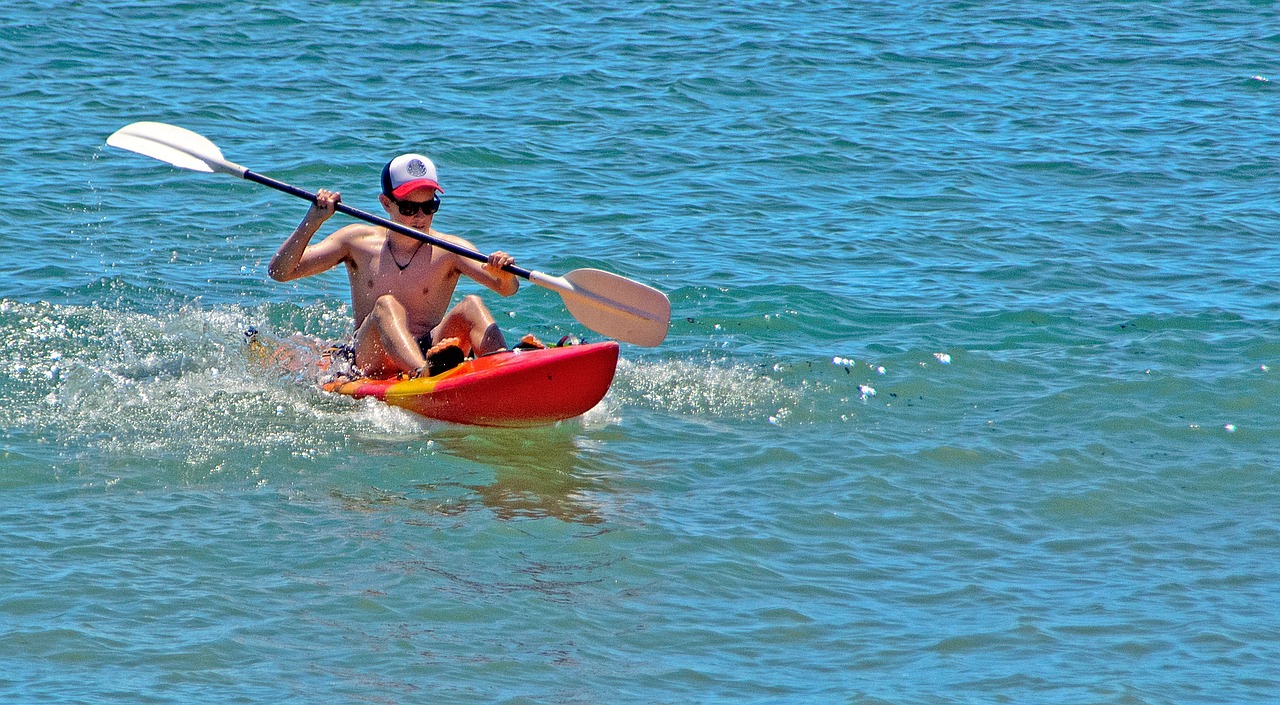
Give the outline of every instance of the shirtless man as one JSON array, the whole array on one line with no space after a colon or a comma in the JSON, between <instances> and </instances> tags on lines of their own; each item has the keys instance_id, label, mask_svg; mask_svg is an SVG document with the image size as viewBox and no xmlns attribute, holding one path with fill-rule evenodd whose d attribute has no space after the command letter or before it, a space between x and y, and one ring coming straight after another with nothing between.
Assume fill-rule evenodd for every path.
<instances>
[{"instance_id":1,"label":"shirtless man","mask_svg":"<svg viewBox=\"0 0 1280 705\"><path fill-rule=\"evenodd\" d=\"M493 252L483 264L381 226L359 223L344 226L313 246L308 243L324 222L333 215L341 194L319 189L315 202L293 233L284 241L267 268L271 278L283 282L318 274L345 262L351 287L355 326L353 367L366 376L385 376L400 372L425 373L428 356L445 347L459 347L478 356L506 348L506 342L493 317L479 296L469 294L450 310L449 305L460 275L465 275L505 297L517 292L520 280L502 269L515 259L503 251ZM440 189L434 164L425 156L407 153L392 160L383 168L380 202L393 221L475 250L473 244L461 238L430 230L434 213L438 210Z\"/></svg>"}]
</instances>

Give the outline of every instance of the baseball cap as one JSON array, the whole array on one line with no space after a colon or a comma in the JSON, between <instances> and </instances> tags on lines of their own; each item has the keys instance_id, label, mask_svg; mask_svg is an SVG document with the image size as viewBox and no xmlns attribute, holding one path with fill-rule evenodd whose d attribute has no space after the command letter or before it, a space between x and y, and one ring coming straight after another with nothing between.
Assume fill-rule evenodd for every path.
<instances>
[{"instance_id":1,"label":"baseball cap","mask_svg":"<svg viewBox=\"0 0 1280 705\"><path fill-rule=\"evenodd\" d=\"M423 187L429 187L443 194L443 189L439 186L435 164L424 155L410 153L399 156L390 161L382 170L381 181L383 194L395 199L402 198L414 190Z\"/></svg>"}]
</instances>

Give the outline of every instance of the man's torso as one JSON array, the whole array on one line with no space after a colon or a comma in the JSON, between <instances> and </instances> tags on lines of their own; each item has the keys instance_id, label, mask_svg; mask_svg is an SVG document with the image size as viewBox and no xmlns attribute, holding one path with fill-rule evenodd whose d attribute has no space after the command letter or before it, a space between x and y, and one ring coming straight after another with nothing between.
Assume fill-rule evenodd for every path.
<instances>
[{"instance_id":1,"label":"man's torso","mask_svg":"<svg viewBox=\"0 0 1280 705\"><path fill-rule=\"evenodd\" d=\"M406 325L412 335L421 338L440 322L447 311L460 274L454 254L425 243L415 243L407 247L402 241L391 244L381 228L369 227L353 237L349 243L347 264L356 328L360 326L372 310L377 299L386 294L393 295L406 311ZM432 235L445 237L433 231Z\"/></svg>"}]
</instances>

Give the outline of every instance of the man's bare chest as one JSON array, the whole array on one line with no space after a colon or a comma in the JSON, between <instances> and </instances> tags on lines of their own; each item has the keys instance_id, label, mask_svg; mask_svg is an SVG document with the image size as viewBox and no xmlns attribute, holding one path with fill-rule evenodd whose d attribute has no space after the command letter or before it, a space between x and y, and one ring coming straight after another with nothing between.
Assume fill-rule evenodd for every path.
<instances>
[{"instance_id":1,"label":"man's bare chest","mask_svg":"<svg viewBox=\"0 0 1280 705\"><path fill-rule=\"evenodd\" d=\"M403 251L393 248L384 242L381 246L364 249L349 264L348 269L352 287L352 293L359 309L362 303L370 305L383 295L392 295L407 309L422 309L433 310L447 305L458 277L449 254L427 244Z\"/></svg>"}]
</instances>

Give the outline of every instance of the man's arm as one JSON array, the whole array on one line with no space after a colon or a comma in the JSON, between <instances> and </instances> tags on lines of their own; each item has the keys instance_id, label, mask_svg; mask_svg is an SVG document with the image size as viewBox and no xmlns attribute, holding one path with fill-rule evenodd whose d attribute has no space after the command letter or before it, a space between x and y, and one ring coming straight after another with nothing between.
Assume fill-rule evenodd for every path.
<instances>
[{"instance_id":1,"label":"man's arm","mask_svg":"<svg viewBox=\"0 0 1280 705\"><path fill-rule=\"evenodd\" d=\"M496 251L489 255L488 261L482 264L473 260L459 256L459 268L465 274L483 285L505 297L513 295L518 291L520 283L517 277L501 268L515 263L514 257L502 251ZM469 242L462 241L465 246L475 249Z\"/></svg>"},{"instance_id":2,"label":"man's arm","mask_svg":"<svg viewBox=\"0 0 1280 705\"><path fill-rule=\"evenodd\" d=\"M317 198L302 221L280 247L269 264L268 273L274 280L285 282L326 271L346 259L345 238L338 236L341 231L323 240L315 246L309 246L310 240L324 223L334 214L336 204L340 198L340 194L321 189L317 193Z\"/></svg>"}]
</instances>

